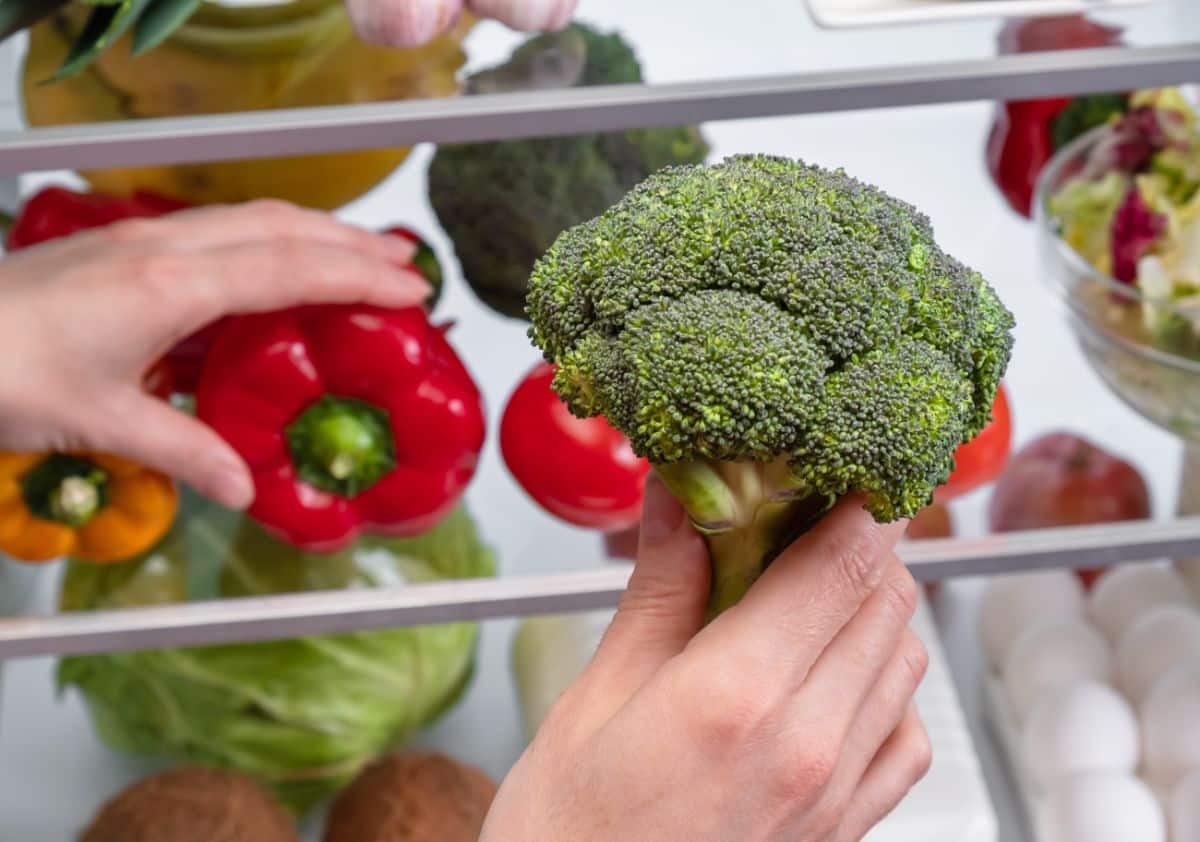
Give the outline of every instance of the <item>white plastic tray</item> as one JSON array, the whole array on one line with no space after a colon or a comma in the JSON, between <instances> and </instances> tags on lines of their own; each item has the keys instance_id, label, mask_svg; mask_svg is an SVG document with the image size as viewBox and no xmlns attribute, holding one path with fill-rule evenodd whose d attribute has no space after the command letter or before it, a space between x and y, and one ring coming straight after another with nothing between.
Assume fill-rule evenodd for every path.
<instances>
[{"instance_id":1,"label":"white plastic tray","mask_svg":"<svg viewBox=\"0 0 1200 842\"><path fill-rule=\"evenodd\" d=\"M831 29L996 17L1024 17L1100 11L1104 9L1148 4L1155 0L807 0L811 15L819 26Z\"/></svg>"},{"instance_id":2,"label":"white plastic tray","mask_svg":"<svg viewBox=\"0 0 1200 842\"><path fill-rule=\"evenodd\" d=\"M933 762L929 773L887 819L865 838L866 842L998 842L997 820L966 721L941 644L941 640L927 603L922 600L911 626L926 645L930 656L927 676L917 692L916 703L933 744Z\"/></svg>"}]
</instances>

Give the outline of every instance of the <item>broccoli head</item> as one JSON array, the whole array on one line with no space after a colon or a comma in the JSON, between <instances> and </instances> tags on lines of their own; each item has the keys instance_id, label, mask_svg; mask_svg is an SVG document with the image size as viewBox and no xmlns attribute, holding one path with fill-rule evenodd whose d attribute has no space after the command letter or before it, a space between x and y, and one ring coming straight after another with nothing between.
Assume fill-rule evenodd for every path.
<instances>
[{"instance_id":1,"label":"broccoli head","mask_svg":"<svg viewBox=\"0 0 1200 842\"><path fill-rule=\"evenodd\" d=\"M709 149L696 128L643 129L609 133L439 146L427 171L430 202L453 244L467 282L483 302L504 315L523 319L529 274L535 261L562 231L602 212L652 172L669 165L703 162ZM560 32L537 36L517 49L506 65L477 74L468 85L474 92L632 83L641 81L640 66L632 49L618 34L604 34L579 23Z\"/></svg>"},{"instance_id":2,"label":"broccoli head","mask_svg":"<svg viewBox=\"0 0 1200 842\"><path fill-rule=\"evenodd\" d=\"M576 416L604 415L652 463L708 541L715 571L712 611L735 603L777 552L846 493L863 493L868 510L881 522L916 515L951 472L956 447L974 437L990 419L991 405L1011 352L1013 319L983 278L938 248L929 220L915 208L844 174L780 157L738 156L714 166L669 167L650 177L607 211L561 235L532 271L528 300L531 339L558 368L554 387Z\"/></svg>"}]
</instances>

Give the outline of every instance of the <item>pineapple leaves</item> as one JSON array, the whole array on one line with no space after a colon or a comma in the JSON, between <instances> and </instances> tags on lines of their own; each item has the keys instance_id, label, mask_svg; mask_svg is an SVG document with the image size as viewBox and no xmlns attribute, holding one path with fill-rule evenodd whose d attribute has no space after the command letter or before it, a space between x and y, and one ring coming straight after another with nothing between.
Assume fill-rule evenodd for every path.
<instances>
[{"instance_id":1,"label":"pineapple leaves","mask_svg":"<svg viewBox=\"0 0 1200 842\"><path fill-rule=\"evenodd\" d=\"M133 34L132 55L138 56L158 45L180 26L195 10L202 0L151 0L143 13L138 19Z\"/></svg>"},{"instance_id":2,"label":"pineapple leaves","mask_svg":"<svg viewBox=\"0 0 1200 842\"><path fill-rule=\"evenodd\" d=\"M46 81L52 82L71 77L83 70L93 59L120 37L139 16L151 0L123 0L114 4L94 5L82 31L71 47L63 63L52 77Z\"/></svg>"},{"instance_id":3,"label":"pineapple leaves","mask_svg":"<svg viewBox=\"0 0 1200 842\"><path fill-rule=\"evenodd\" d=\"M4 40L13 34L49 16L66 4L70 0L0 0L0 40Z\"/></svg>"}]
</instances>

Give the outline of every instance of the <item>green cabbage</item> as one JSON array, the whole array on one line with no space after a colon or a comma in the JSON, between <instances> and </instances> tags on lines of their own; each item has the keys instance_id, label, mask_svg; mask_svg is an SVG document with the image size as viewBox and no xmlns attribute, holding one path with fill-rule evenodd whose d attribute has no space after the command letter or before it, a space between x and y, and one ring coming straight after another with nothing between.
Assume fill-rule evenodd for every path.
<instances>
[{"instance_id":1,"label":"green cabbage","mask_svg":"<svg viewBox=\"0 0 1200 842\"><path fill-rule=\"evenodd\" d=\"M455 703L472 675L477 638L476 625L462 623L281 641L80 656L63 659L58 668L59 688L74 687L83 693L100 738L114 749L246 771L268 784L288 807L301 814L348 782L367 761L412 735ZM410 582L493 575L494 555L480 540L470 516L461 506L431 531L410 539L364 538L348 551L327 555L307 555L268 536L254 524L189 496L174 528L157 548L141 557L113 567L70 563L63 585L61 608L72 611L160 604L256 594L388 586Z\"/></svg>"}]
</instances>

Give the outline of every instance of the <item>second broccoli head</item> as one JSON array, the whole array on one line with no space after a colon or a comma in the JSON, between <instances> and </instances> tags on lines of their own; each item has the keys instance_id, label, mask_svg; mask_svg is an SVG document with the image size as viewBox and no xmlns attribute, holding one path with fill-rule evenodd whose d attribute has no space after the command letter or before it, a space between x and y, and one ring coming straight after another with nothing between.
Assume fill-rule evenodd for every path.
<instances>
[{"instance_id":1,"label":"second broccoli head","mask_svg":"<svg viewBox=\"0 0 1200 842\"><path fill-rule=\"evenodd\" d=\"M915 208L844 174L780 157L738 156L714 166L674 167L651 176L601 216L565 232L534 267L528 300L532 339L559 368L554 387L577 416L604 415L650 461L708 539L715 569L713 611L734 603L778 550L846 493L864 492L869 510L881 522L911 516L931 501L933 490L950 476L955 448L983 429L1011 352L1013 319L984 279L937 247L929 220Z\"/></svg>"}]
</instances>

